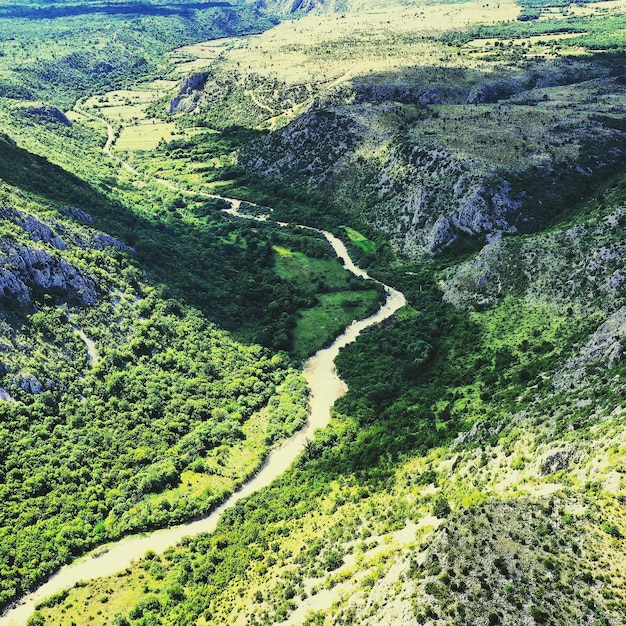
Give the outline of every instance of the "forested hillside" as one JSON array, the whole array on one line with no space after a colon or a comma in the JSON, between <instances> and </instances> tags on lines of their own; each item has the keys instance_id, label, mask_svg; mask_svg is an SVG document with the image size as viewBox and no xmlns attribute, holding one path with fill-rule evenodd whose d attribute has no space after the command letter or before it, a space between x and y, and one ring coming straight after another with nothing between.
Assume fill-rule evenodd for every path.
<instances>
[{"instance_id":1,"label":"forested hillside","mask_svg":"<svg viewBox=\"0 0 626 626\"><path fill-rule=\"evenodd\" d=\"M105 578L82 582L41 602L27 624L242 624L510 624L622 624L626 619L623 566L626 519L625 450L626 244L626 4L621 0L587 3L507 1L492 6L474 2L297 3L37 2L0 6L0 495L0 610L37 586L64 563L123 536L181 523L207 514L255 473L268 453L307 422L309 393L301 372L306 358L382 305L384 287L346 271L318 228L334 233L368 274L405 294L407 305L340 351L335 364L349 391L335 403L329 426L315 433L296 462L274 482L225 510L214 533L193 536ZM224 212L235 207L255 220Z\"/></svg>"}]
</instances>

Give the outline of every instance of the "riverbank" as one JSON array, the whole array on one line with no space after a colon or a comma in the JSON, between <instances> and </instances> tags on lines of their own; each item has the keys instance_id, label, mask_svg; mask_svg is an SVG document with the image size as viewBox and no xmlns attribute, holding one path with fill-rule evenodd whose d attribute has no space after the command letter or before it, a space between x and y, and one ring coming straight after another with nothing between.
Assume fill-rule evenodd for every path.
<instances>
[{"instance_id":1,"label":"riverbank","mask_svg":"<svg viewBox=\"0 0 626 626\"><path fill-rule=\"evenodd\" d=\"M270 453L258 472L207 516L201 519L167 529L158 530L146 535L131 536L109 545L102 546L60 570L36 590L22 598L0 618L0 626L16 626L25 624L40 602L50 596L75 585L80 581L90 580L115 573L124 569L139 559L149 550L160 553L179 542L185 537L213 532L223 512L247 496L267 486L286 471L301 453L316 429L324 428L330 420L332 405L347 391L347 387L337 374L334 361L340 350L354 341L364 329L380 323L391 316L406 303L404 295L391 287L383 285L387 294L386 300L376 313L365 319L352 322L344 332L334 340L330 346L320 350L306 361L303 373L309 387L309 419L304 427ZM324 235L345 267L356 276L371 280L367 274L352 261L343 242L327 231L317 231ZM236 212L243 219L254 219Z\"/></svg>"}]
</instances>

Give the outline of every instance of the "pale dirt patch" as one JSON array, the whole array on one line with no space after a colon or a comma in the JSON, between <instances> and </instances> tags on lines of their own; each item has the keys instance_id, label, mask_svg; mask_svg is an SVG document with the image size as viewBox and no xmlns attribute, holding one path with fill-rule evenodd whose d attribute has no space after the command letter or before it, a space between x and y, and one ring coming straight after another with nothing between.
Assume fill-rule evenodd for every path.
<instances>
[{"instance_id":1,"label":"pale dirt patch","mask_svg":"<svg viewBox=\"0 0 626 626\"><path fill-rule=\"evenodd\" d=\"M563 489L563 485L558 483L544 483L542 484L533 485L525 484L520 486L520 492L533 497L545 497L553 494Z\"/></svg>"},{"instance_id":2,"label":"pale dirt patch","mask_svg":"<svg viewBox=\"0 0 626 626\"><path fill-rule=\"evenodd\" d=\"M100 355L93 339L89 338L82 329L76 329L76 332L84 343L86 347L87 353L88 362L92 367L96 365L100 360Z\"/></svg>"},{"instance_id":3,"label":"pale dirt patch","mask_svg":"<svg viewBox=\"0 0 626 626\"><path fill-rule=\"evenodd\" d=\"M162 79L158 79L153 81L145 83L141 83L136 86L140 90L157 91L162 92L158 94L160 96L165 94L176 88L178 84L177 80Z\"/></svg>"},{"instance_id":4,"label":"pale dirt patch","mask_svg":"<svg viewBox=\"0 0 626 626\"><path fill-rule=\"evenodd\" d=\"M177 55L182 56L187 55L195 57L208 59L217 57L221 53L231 48L239 42L245 41L245 39L235 37L231 38L222 38L180 47L173 51L173 56Z\"/></svg>"},{"instance_id":5,"label":"pale dirt patch","mask_svg":"<svg viewBox=\"0 0 626 626\"><path fill-rule=\"evenodd\" d=\"M308 598L299 601L297 609L279 626L294 626L303 622L308 613L330 609L333 604L340 601L352 603L363 601L373 594L365 592L360 583L369 575L374 574L378 558L387 553L395 560L389 569L375 584L379 595L386 598L385 602L389 602L389 596L385 595L390 587L396 584L400 576L408 567L406 560L400 559L402 550L414 546L420 531L432 532L443 521L433 516L424 516L418 523L408 522L404 528L384 535L368 537L368 542L374 541L379 544L364 553L345 555L344 565L327 576L341 580L330 589L323 587L324 578L310 578L303 581ZM399 607L403 612L406 607Z\"/></svg>"}]
</instances>

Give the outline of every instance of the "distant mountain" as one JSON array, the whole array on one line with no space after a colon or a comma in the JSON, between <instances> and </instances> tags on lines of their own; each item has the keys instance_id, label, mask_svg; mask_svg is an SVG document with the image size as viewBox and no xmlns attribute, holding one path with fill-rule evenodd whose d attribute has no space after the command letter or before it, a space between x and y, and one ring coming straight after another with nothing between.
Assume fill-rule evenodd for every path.
<instances>
[{"instance_id":1,"label":"distant mountain","mask_svg":"<svg viewBox=\"0 0 626 626\"><path fill-rule=\"evenodd\" d=\"M309 12L318 9L323 9L326 4L324 0L260 0L255 4L261 9L272 13L287 14L301 12Z\"/></svg>"}]
</instances>

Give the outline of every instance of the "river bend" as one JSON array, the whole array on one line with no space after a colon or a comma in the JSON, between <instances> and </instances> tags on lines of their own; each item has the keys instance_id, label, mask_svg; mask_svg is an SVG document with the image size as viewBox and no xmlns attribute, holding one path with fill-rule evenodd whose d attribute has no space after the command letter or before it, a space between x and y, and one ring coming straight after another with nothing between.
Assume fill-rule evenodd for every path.
<instances>
[{"instance_id":1,"label":"river bend","mask_svg":"<svg viewBox=\"0 0 626 626\"><path fill-rule=\"evenodd\" d=\"M214 530L223 512L241 499L267 486L286 471L303 450L316 429L326 427L329 423L331 406L347 391L347 387L337 374L334 361L341 348L353 342L365 328L378 324L391 316L406 303L404 294L384 284L387 298L376 313L365 319L352 322L329 346L318 351L306 361L303 373L310 390L309 402L310 412L307 424L278 447L272 450L256 474L247 481L218 507L204 518L167 529L158 530L145 535L130 536L112 544L98 548L85 556L62 568L34 591L24 596L0 617L0 626L23 626L42 600L65 589L72 587L79 581L85 581L113 574L124 569L142 557L149 550L160 553L179 542L185 537ZM325 236L345 268L358 277L373 280L352 261L343 242L327 231L301 226L301 228L318 232ZM243 218L264 220L268 218L251 218L238 212L239 204L231 201L231 208L225 212Z\"/></svg>"}]
</instances>

